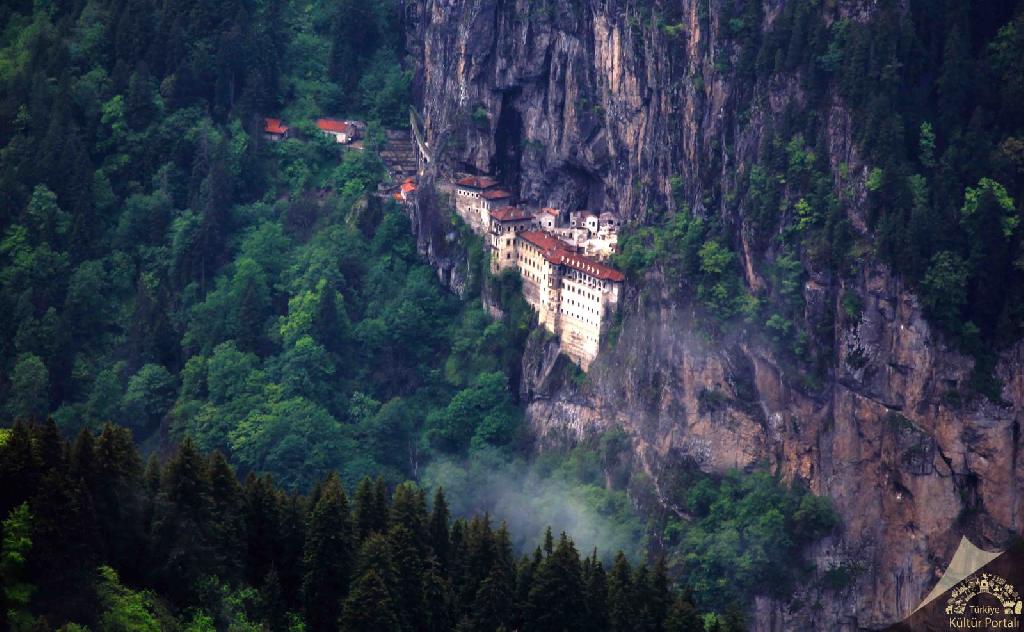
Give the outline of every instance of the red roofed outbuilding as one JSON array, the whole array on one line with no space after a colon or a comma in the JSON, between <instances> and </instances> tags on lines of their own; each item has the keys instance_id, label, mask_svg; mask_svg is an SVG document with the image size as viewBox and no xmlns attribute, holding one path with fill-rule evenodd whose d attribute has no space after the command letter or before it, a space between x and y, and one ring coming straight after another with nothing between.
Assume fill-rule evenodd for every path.
<instances>
[{"instance_id":1,"label":"red roofed outbuilding","mask_svg":"<svg viewBox=\"0 0 1024 632\"><path fill-rule=\"evenodd\" d=\"M265 118L263 132L266 139L277 142L288 137L290 128L282 123L281 119L273 118Z\"/></svg>"},{"instance_id":2,"label":"red roofed outbuilding","mask_svg":"<svg viewBox=\"0 0 1024 632\"><path fill-rule=\"evenodd\" d=\"M355 125L348 121L330 118L318 118L315 125L328 137L334 139L336 143L346 144L351 143L357 137L357 130Z\"/></svg>"}]
</instances>

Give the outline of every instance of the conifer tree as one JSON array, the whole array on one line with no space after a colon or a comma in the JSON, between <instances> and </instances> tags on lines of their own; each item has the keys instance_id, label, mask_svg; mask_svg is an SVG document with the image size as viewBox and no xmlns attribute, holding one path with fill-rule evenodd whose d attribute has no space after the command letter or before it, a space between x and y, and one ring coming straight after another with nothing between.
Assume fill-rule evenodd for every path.
<instances>
[{"instance_id":1,"label":"conifer tree","mask_svg":"<svg viewBox=\"0 0 1024 632\"><path fill-rule=\"evenodd\" d=\"M39 455L33 443L29 426L18 420L11 429L6 442L0 443L0 510L5 517L15 507L26 501L37 487L41 471L41 464Z\"/></svg>"},{"instance_id":2,"label":"conifer tree","mask_svg":"<svg viewBox=\"0 0 1024 632\"><path fill-rule=\"evenodd\" d=\"M52 418L48 418L41 426L37 426L35 431L37 448L43 473L53 470L65 471L66 466L66 458L64 442Z\"/></svg>"},{"instance_id":3,"label":"conifer tree","mask_svg":"<svg viewBox=\"0 0 1024 632\"><path fill-rule=\"evenodd\" d=\"M310 515L305 544L303 590L306 619L311 632L327 632L336 629L339 618L341 601L346 596L353 558L353 540L347 499L337 474L332 474L323 485L320 497ZM379 597L378 584L384 590L379 577L375 573L372 581L368 581L356 603L364 605L362 601L368 595Z\"/></svg>"},{"instance_id":4,"label":"conifer tree","mask_svg":"<svg viewBox=\"0 0 1024 632\"><path fill-rule=\"evenodd\" d=\"M639 632L656 632L658 623L655 617L654 608L655 601L650 573L647 567L645 563L636 569L633 579L634 615L633 629Z\"/></svg>"},{"instance_id":5,"label":"conifer tree","mask_svg":"<svg viewBox=\"0 0 1024 632\"><path fill-rule=\"evenodd\" d=\"M243 491L232 469L223 454L218 451L213 453L209 459L209 466L211 485L211 496L216 517L213 523L213 544L215 548L219 577L233 583L242 579L245 569L246 544L244 502Z\"/></svg>"},{"instance_id":6,"label":"conifer tree","mask_svg":"<svg viewBox=\"0 0 1024 632\"><path fill-rule=\"evenodd\" d=\"M157 585L174 599L184 602L197 596L194 592L199 588L201 578L216 571L212 496L209 470L205 459L201 456L192 440L186 437L173 457L168 461L161 479L161 486L154 518L153 533L153 557L152 568Z\"/></svg>"},{"instance_id":7,"label":"conifer tree","mask_svg":"<svg viewBox=\"0 0 1024 632\"><path fill-rule=\"evenodd\" d=\"M608 577L608 607L609 629L613 632L627 632L633 629L635 618L635 598L632 579L632 573L628 561L623 553L619 551Z\"/></svg>"},{"instance_id":8,"label":"conifer tree","mask_svg":"<svg viewBox=\"0 0 1024 632\"><path fill-rule=\"evenodd\" d=\"M247 581L255 586L265 578L282 552L281 535L282 518L276 490L269 475L257 476L251 473L246 480L244 491L244 506L246 541L245 565Z\"/></svg>"},{"instance_id":9,"label":"conifer tree","mask_svg":"<svg viewBox=\"0 0 1024 632\"><path fill-rule=\"evenodd\" d=\"M423 619L423 629L427 632L448 632L452 626L452 602L454 597L450 582L445 576L441 567L435 558L431 556L426 562L423 575L422 592L424 606Z\"/></svg>"},{"instance_id":10,"label":"conifer tree","mask_svg":"<svg viewBox=\"0 0 1024 632\"><path fill-rule=\"evenodd\" d=\"M2 538L0 545L0 629L14 629L16 625L24 625L30 617L27 610L35 587L28 583L25 563L32 548L32 518L27 503L23 503L9 513L3 521L0 531Z\"/></svg>"},{"instance_id":11,"label":"conifer tree","mask_svg":"<svg viewBox=\"0 0 1024 632\"><path fill-rule=\"evenodd\" d=\"M382 632L399 632L403 629L395 612L394 604L383 581L376 571L370 569L354 582L351 593L345 601L341 621L341 629L345 632L362 632L370 630ZM336 625L325 629L336 629Z\"/></svg>"},{"instance_id":12,"label":"conifer tree","mask_svg":"<svg viewBox=\"0 0 1024 632\"><path fill-rule=\"evenodd\" d=\"M721 619L722 632L746 632L747 629L746 618L742 609L736 602L729 604L726 608L724 615Z\"/></svg>"},{"instance_id":13,"label":"conifer tree","mask_svg":"<svg viewBox=\"0 0 1024 632\"><path fill-rule=\"evenodd\" d=\"M575 546L563 532L558 544L537 568L528 598L524 615L529 629L546 632L559 632L584 629L581 614L585 612L584 594L580 561Z\"/></svg>"},{"instance_id":14,"label":"conifer tree","mask_svg":"<svg viewBox=\"0 0 1024 632\"><path fill-rule=\"evenodd\" d=\"M297 494L287 495L279 491L278 502L282 518L280 558L275 561L280 578L286 603L294 610L302 609L302 584L304 577L304 553L306 546L306 525L304 518L308 513L305 499Z\"/></svg>"},{"instance_id":15,"label":"conifer tree","mask_svg":"<svg viewBox=\"0 0 1024 632\"><path fill-rule=\"evenodd\" d=\"M372 533L384 533L387 520L384 510L378 502L373 481L368 477L364 477L357 485L354 501L355 507L355 525L359 541L363 541Z\"/></svg>"},{"instance_id":16,"label":"conifer tree","mask_svg":"<svg viewBox=\"0 0 1024 632\"><path fill-rule=\"evenodd\" d=\"M265 577L260 587L259 600L260 617L265 627L270 630L282 630L287 629L286 615L287 609L282 593L282 589L276 567L272 565Z\"/></svg>"},{"instance_id":17,"label":"conifer tree","mask_svg":"<svg viewBox=\"0 0 1024 632\"><path fill-rule=\"evenodd\" d=\"M650 595L647 606L656 631L663 632L668 612L671 605L671 591L667 565L663 556L657 559L650 582Z\"/></svg>"},{"instance_id":18,"label":"conifer tree","mask_svg":"<svg viewBox=\"0 0 1024 632\"><path fill-rule=\"evenodd\" d=\"M584 628L590 630L603 630L608 628L608 621L607 602L608 598L607 579L602 562L597 557L597 552L595 548L590 558L585 561L583 569L584 583L584 592L586 607L586 621Z\"/></svg>"},{"instance_id":19,"label":"conifer tree","mask_svg":"<svg viewBox=\"0 0 1024 632\"><path fill-rule=\"evenodd\" d=\"M94 449L95 443L92 433L87 429L83 428L76 437L69 454L69 471L73 479L81 481L83 488L91 494L95 494L96 469Z\"/></svg>"},{"instance_id":20,"label":"conifer tree","mask_svg":"<svg viewBox=\"0 0 1024 632\"><path fill-rule=\"evenodd\" d=\"M424 609L422 589L423 585L423 571L425 564L425 557L418 546L414 535L408 528L396 523L390 529L387 537L391 560L399 571L396 576L394 595L397 616L405 629L414 628L422 618Z\"/></svg>"},{"instance_id":21,"label":"conifer tree","mask_svg":"<svg viewBox=\"0 0 1024 632\"><path fill-rule=\"evenodd\" d=\"M442 488L438 487L435 493L428 528L430 545L442 569L447 570L450 543L450 532L449 528L450 514Z\"/></svg>"},{"instance_id":22,"label":"conifer tree","mask_svg":"<svg viewBox=\"0 0 1024 632\"><path fill-rule=\"evenodd\" d=\"M396 487L390 511L389 525L405 527L413 537L417 547L423 553L427 544L427 514L424 490L410 482L405 482Z\"/></svg>"},{"instance_id":23,"label":"conifer tree","mask_svg":"<svg viewBox=\"0 0 1024 632\"><path fill-rule=\"evenodd\" d=\"M93 501L98 521L99 533L110 564L132 581L136 581L140 576L144 543L140 499L137 492L141 483L142 465L130 430L108 424L103 429L95 443L96 489Z\"/></svg>"},{"instance_id":24,"label":"conifer tree","mask_svg":"<svg viewBox=\"0 0 1024 632\"><path fill-rule=\"evenodd\" d=\"M703 620L692 602L692 598L689 591L678 597L673 604L666 621L665 632L704 632L704 625Z\"/></svg>"},{"instance_id":25,"label":"conifer tree","mask_svg":"<svg viewBox=\"0 0 1024 632\"><path fill-rule=\"evenodd\" d=\"M379 516L378 529L380 533L385 533L390 525L390 512L391 502L387 484L383 477L378 476L374 481L374 502L376 506L374 515Z\"/></svg>"}]
</instances>

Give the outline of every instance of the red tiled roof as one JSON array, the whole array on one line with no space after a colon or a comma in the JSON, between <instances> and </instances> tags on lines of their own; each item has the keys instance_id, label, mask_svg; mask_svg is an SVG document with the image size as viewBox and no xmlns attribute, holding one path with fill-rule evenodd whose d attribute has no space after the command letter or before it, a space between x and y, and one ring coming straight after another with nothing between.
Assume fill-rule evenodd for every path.
<instances>
[{"instance_id":1,"label":"red tiled roof","mask_svg":"<svg viewBox=\"0 0 1024 632\"><path fill-rule=\"evenodd\" d=\"M489 214L491 218L500 221L519 221L532 219L532 215L527 209L508 206L493 211Z\"/></svg>"},{"instance_id":2,"label":"red tiled roof","mask_svg":"<svg viewBox=\"0 0 1024 632\"><path fill-rule=\"evenodd\" d=\"M547 251L559 249L565 249L569 247L556 238L545 232L539 231L524 231L517 236L543 251Z\"/></svg>"},{"instance_id":3,"label":"red tiled roof","mask_svg":"<svg viewBox=\"0 0 1024 632\"><path fill-rule=\"evenodd\" d=\"M510 192L503 190L499 189L497 190L491 190L485 191L482 195L483 198L489 200L495 200L508 198L512 197Z\"/></svg>"},{"instance_id":4,"label":"red tiled roof","mask_svg":"<svg viewBox=\"0 0 1024 632\"><path fill-rule=\"evenodd\" d=\"M542 210L541 208L541 213L545 213L551 215L556 216L560 215L560 211L558 209L552 208L543 208Z\"/></svg>"},{"instance_id":5,"label":"red tiled roof","mask_svg":"<svg viewBox=\"0 0 1024 632\"><path fill-rule=\"evenodd\" d=\"M282 135L288 132L289 127L282 124L280 119L272 118L265 118L264 132L271 134L278 134Z\"/></svg>"},{"instance_id":6,"label":"red tiled roof","mask_svg":"<svg viewBox=\"0 0 1024 632\"><path fill-rule=\"evenodd\" d=\"M609 280L615 282L622 282L625 278L621 272L589 257L577 254L571 251L568 245L547 233L539 231L524 231L517 236L540 249L545 260L556 265L564 265L601 280Z\"/></svg>"},{"instance_id":7,"label":"red tiled roof","mask_svg":"<svg viewBox=\"0 0 1024 632\"><path fill-rule=\"evenodd\" d=\"M416 190L416 186L413 182L405 181L401 186L401 191L406 193L411 192Z\"/></svg>"},{"instance_id":8,"label":"red tiled roof","mask_svg":"<svg viewBox=\"0 0 1024 632\"><path fill-rule=\"evenodd\" d=\"M603 280L609 280L615 282L622 282L625 278L623 274L617 270L588 257L567 252L555 252L551 258L545 255L546 258L553 263L564 265L582 272L596 278Z\"/></svg>"},{"instance_id":9,"label":"red tiled roof","mask_svg":"<svg viewBox=\"0 0 1024 632\"><path fill-rule=\"evenodd\" d=\"M497 180L486 176L469 176L457 180L455 184L462 187L484 190L497 186L498 184Z\"/></svg>"},{"instance_id":10,"label":"red tiled roof","mask_svg":"<svg viewBox=\"0 0 1024 632\"><path fill-rule=\"evenodd\" d=\"M321 118L316 121L317 127L324 131L335 133L343 133L351 135L355 128L347 121L328 118Z\"/></svg>"},{"instance_id":11,"label":"red tiled roof","mask_svg":"<svg viewBox=\"0 0 1024 632\"><path fill-rule=\"evenodd\" d=\"M403 183L415 183L415 176L409 176L403 180Z\"/></svg>"}]
</instances>

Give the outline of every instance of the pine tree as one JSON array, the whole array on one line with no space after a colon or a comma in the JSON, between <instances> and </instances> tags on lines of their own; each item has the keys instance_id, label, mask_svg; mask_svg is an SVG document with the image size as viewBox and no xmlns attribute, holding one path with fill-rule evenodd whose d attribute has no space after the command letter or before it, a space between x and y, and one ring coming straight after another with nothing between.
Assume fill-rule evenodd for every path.
<instances>
[{"instance_id":1,"label":"pine tree","mask_svg":"<svg viewBox=\"0 0 1024 632\"><path fill-rule=\"evenodd\" d=\"M391 560L400 571L396 576L394 595L397 614L404 627L408 629L414 628L423 617L424 605L422 601L423 573L425 558L412 532L400 524L396 524L389 530L388 539Z\"/></svg>"},{"instance_id":2,"label":"pine tree","mask_svg":"<svg viewBox=\"0 0 1024 632\"><path fill-rule=\"evenodd\" d=\"M35 428L37 450L40 458L43 474L55 470L62 472L66 470L66 452L64 443L53 419L49 417L45 423Z\"/></svg>"},{"instance_id":3,"label":"pine tree","mask_svg":"<svg viewBox=\"0 0 1024 632\"><path fill-rule=\"evenodd\" d=\"M69 454L69 472L73 478L79 480L90 494L95 494L96 468L94 451L95 442L92 433L87 429L83 428L76 437Z\"/></svg>"},{"instance_id":4,"label":"pine tree","mask_svg":"<svg viewBox=\"0 0 1024 632\"><path fill-rule=\"evenodd\" d=\"M186 602L196 598L200 578L214 573L216 569L215 529L209 469L190 438L185 438L174 456L168 461L161 479L161 487L154 519L153 532L154 542L152 568L157 586L177 601Z\"/></svg>"},{"instance_id":5,"label":"pine tree","mask_svg":"<svg viewBox=\"0 0 1024 632\"><path fill-rule=\"evenodd\" d=\"M426 526L428 517L426 507L425 492L413 483L405 482L396 487L393 501L391 506L389 523L392 525L405 527L412 535L419 550L424 553L427 542Z\"/></svg>"},{"instance_id":6,"label":"pine tree","mask_svg":"<svg viewBox=\"0 0 1024 632\"><path fill-rule=\"evenodd\" d=\"M583 567L584 587L584 593L586 608L586 624L584 628L588 630L603 630L608 628L608 621L607 602L608 598L607 579L602 562L597 559L597 553L596 548L591 557L586 560Z\"/></svg>"},{"instance_id":7,"label":"pine tree","mask_svg":"<svg viewBox=\"0 0 1024 632\"><path fill-rule=\"evenodd\" d=\"M646 564L638 567L634 573L633 582L634 610L635 616L632 628L638 632L656 632L658 623L655 617L654 608L655 598L650 575Z\"/></svg>"},{"instance_id":8,"label":"pine tree","mask_svg":"<svg viewBox=\"0 0 1024 632\"><path fill-rule=\"evenodd\" d=\"M276 567L272 565L260 587L259 600L259 607L260 617L266 629L273 630L282 630L287 629L286 613L287 607L284 601L282 590Z\"/></svg>"},{"instance_id":9,"label":"pine tree","mask_svg":"<svg viewBox=\"0 0 1024 632\"><path fill-rule=\"evenodd\" d=\"M39 455L33 443L29 426L18 420L11 429L6 442L0 443L0 512L5 516L15 507L26 501L37 487L42 468Z\"/></svg>"},{"instance_id":10,"label":"pine tree","mask_svg":"<svg viewBox=\"0 0 1024 632\"><path fill-rule=\"evenodd\" d=\"M612 632L630 632L633 628L635 617L635 597L630 566L623 553L619 551L608 577L608 606L609 628Z\"/></svg>"},{"instance_id":11,"label":"pine tree","mask_svg":"<svg viewBox=\"0 0 1024 632\"><path fill-rule=\"evenodd\" d=\"M355 524L360 543L372 533L382 533L386 530L387 518L385 508L379 504L372 480L368 477L364 477L357 486L354 499L355 509Z\"/></svg>"},{"instance_id":12,"label":"pine tree","mask_svg":"<svg viewBox=\"0 0 1024 632\"><path fill-rule=\"evenodd\" d=\"M654 624L654 629L659 632L664 630L668 612L672 602L667 567L664 557L659 557L655 565L654 572L650 584L650 595L647 606Z\"/></svg>"},{"instance_id":13,"label":"pine tree","mask_svg":"<svg viewBox=\"0 0 1024 632\"><path fill-rule=\"evenodd\" d=\"M425 565L425 569L423 574L422 591L424 607L422 628L427 632L448 632L452 628L453 593L450 581L446 578L440 565L434 557L429 557Z\"/></svg>"},{"instance_id":14,"label":"pine tree","mask_svg":"<svg viewBox=\"0 0 1024 632\"><path fill-rule=\"evenodd\" d=\"M378 527L379 532L385 533L390 525L391 502L387 484L383 477L378 476L374 481L374 502L376 506L374 515L381 517Z\"/></svg>"},{"instance_id":15,"label":"pine tree","mask_svg":"<svg viewBox=\"0 0 1024 632\"><path fill-rule=\"evenodd\" d=\"M747 628L746 619L743 611L739 604L735 603L730 603L726 608L724 615L721 619L722 632L746 632Z\"/></svg>"},{"instance_id":16,"label":"pine tree","mask_svg":"<svg viewBox=\"0 0 1024 632\"><path fill-rule=\"evenodd\" d=\"M345 601L341 619L341 629L347 632L362 632L370 630L382 632L401 632L402 628L396 615L394 605L382 578L371 568L354 583L351 593ZM334 630L337 626L333 624L324 629Z\"/></svg>"},{"instance_id":17,"label":"pine tree","mask_svg":"<svg viewBox=\"0 0 1024 632\"><path fill-rule=\"evenodd\" d=\"M109 557L107 561L133 582L140 579L144 547L142 514L138 490L141 484L142 465L130 430L107 424L96 440L94 449L96 473L95 491L92 499L97 517L100 537L103 543L103 549Z\"/></svg>"},{"instance_id":18,"label":"pine tree","mask_svg":"<svg viewBox=\"0 0 1024 632\"><path fill-rule=\"evenodd\" d=\"M24 625L30 617L28 613L28 606L35 589L27 580L25 564L32 548L32 517L27 503L23 503L7 514L0 529L2 540L0 547L0 629L16 629L15 625Z\"/></svg>"},{"instance_id":19,"label":"pine tree","mask_svg":"<svg viewBox=\"0 0 1024 632\"><path fill-rule=\"evenodd\" d=\"M694 605L688 591L676 599L668 615L665 628L667 632L704 632L705 627L702 619Z\"/></svg>"},{"instance_id":20,"label":"pine tree","mask_svg":"<svg viewBox=\"0 0 1024 632\"><path fill-rule=\"evenodd\" d=\"M142 497L142 529L148 541L152 533L153 523L160 489L161 467L158 457L154 454L148 458L143 477Z\"/></svg>"},{"instance_id":21,"label":"pine tree","mask_svg":"<svg viewBox=\"0 0 1024 632\"><path fill-rule=\"evenodd\" d=\"M75 482L70 479L63 457L66 445L56 433L56 428L43 426L37 429L39 435L36 441L42 446L41 451L51 453L47 459L55 462L43 475L30 504L33 520L32 538L33 554L29 561L29 570L35 584L40 588L36 601L41 610L58 616L71 618L88 609L89 601L86 588L90 581L90 575L97 561L96 554L98 549L96 517L88 497Z\"/></svg>"},{"instance_id":22,"label":"pine tree","mask_svg":"<svg viewBox=\"0 0 1024 632\"><path fill-rule=\"evenodd\" d=\"M533 584L529 594L524 615L529 629L540 631L560 632L575 630L583 630L585 608L581 566L578 553L572 541L562 532L558 544L539 566L533 578Z\"/></svg>"},{"instance_id":23,"label":"pine tree","mask_svg":"<svg viewBox=\"0 0 1024 632\"><path fill-rule=\"evenodd\" d=\"M442 488L438 487L435 493L432 510L429 521L429 543L441 567L442 571L447 569L450 543L450 533L449 529L450 513Z\"/></svg>"},{"instance_id":24,"label":"pine tree","mask_svg":"<svg viewBox=\"0 0 1024 632\"><path fill-rule=\"evenodd\" d=\"M303 590L306 618L309 629L313 632L326 632L337 629L341 600L346 596L353 555L353 539L347 500L337 475L332 474L324 484L320 497L310 515L305 544ZM372 582L363 588L363 594L376 590L377 585ZM379 576L374 575L375 581L380 582Z\"/></svg>"},{"instance_id":25,"label":"pine tree","mask_svg":"<svg viewBox=\"0 0 1024 632\"><path fill-rule=\"evenodd\" d=\"M248 584L255 585L262 581L274 566L274 561L280 557L282 535L281 531L282 517L276 490L269 475L257 477L254 473L247 477L244 492L244 507L246 542L245 567Z\"/></svg>"},{"instance_id":26,"label":"pine tree","mask_svg":"<svg viewBox=\"0 0 1024 632\"><path fill-rule=\"evenodd\" d=\"M278 492L280 513L282 517L280 559L276 562L285 600L291 610L300 610L302 606L302 587L305 569L303 568L304 554L306 546L306 527L305 516L308 515L307 504L302 496L296 494L288 495Z\"/></svg>"},{"instance_id":27,"label":"pine tree","mask_svg":"<svg viewBox=\"0 0 1024 632\"><path fill-rule=\"evenodd\" d=\"M242 488L227 460L220 452L214 452L209 459L209 467L211 483L211 497L216 518L213 525L213 542L217 555L218 576L232 583L242 579L245 569L245 561L246 545L244 500Z\"/></svg>"}]
</instances>

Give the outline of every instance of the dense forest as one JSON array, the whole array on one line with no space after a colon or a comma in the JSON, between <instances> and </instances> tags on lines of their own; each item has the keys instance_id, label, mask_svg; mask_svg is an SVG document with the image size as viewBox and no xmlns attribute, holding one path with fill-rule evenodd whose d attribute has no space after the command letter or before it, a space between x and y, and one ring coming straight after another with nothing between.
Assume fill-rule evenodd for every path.
<instances>
[{"instance_id":1,"label":"dense forest","mask_svg":"<svg viewBox=\"0 0 1024 632\"><path fill-rule=\"evenodd\" d=\"M663 215L648 226L637 227L625 241L618 264L635 275L657 262L710 317L709 329L717 330L737 322L757 324L782 354L801 367L809 390L821 388L833 357L834 322L807 322L802 285L811 275L853 280L871 258L885 262L915 290L929 320L953 346L977 360L974 378L965 391L948 394L956 402L980 394L999 403L1001 385L992 373L998 353L1024 336L1024 90L1020 69L1024 61L1024 11L1016 0L979 3L960 0L882 0L858 16L832 2L785 2L769 24L761 0L711 2L699 13L700 32L709 32L712 19L721 26L719 40L700 43L713 49L716 75L727 80L741 106L724 113L742 127L775 90L799 89L800 96L783 114L767 120L755 163L707 182L706 206L722 206L722 216L694 217L681 197L673 205L684 212ZM640 15L672 39L693 25L669 3L642 3ZM848 118L862 165L833 162L837 139L826 117ZM768 289L756 292L744 285L736 237L739 233L756 255ZM863 299L852 293L839 296L847 321L859 320ZM687 78L700 88L705 78L700 75ZM725 144L723 157L736 149ZM682 180L671 184L681 194Z\"/></svg>"},{"instance_id":2,"label":"dense forest","mask_svg":"<svg viewBox=\"0 0 1024 632\"><path fill-rule=\"evenodd\" d=\"M0 454L3 612L18 629L220 629L400 630L597 629L700 630L694 603L711 629L742 630L736 606L767 586L781 594L807 575L805 567L786 563L838 524L828 502L767 475L683 473L673 491L694 521L660 509L648 481L621 471L611 486L605 474L626 449L616 432L567 453L529 459L516 380L533 319L513 276L491 277L472 243L474 271L466 301L447 293L417 256L406 217L394 202L374 195L387 172L379 156L385 129L404 125L411 79L403 67L402 4L386 1L90 1L9 3L0 8L0 307L0 410L5 427ZM319 135L312 120L325 115L365 119L369 129L361 149L344 149ZM298 133L271 144L261 134L264 116L282 117ZM448 488L453 514L469 517L450 524L441 494L431 504L410 480ZM544 537L543 524L569 525L587 547L581 554L569 538ZM479 305L483 286L497 299L506 316L494 321ZM507 531L482 513L537 515Z\"/></svg>"},{"instance_id":3,"label":"dense forest","mask_svg":"<svg viewBox=\"0 0 1024 632\"><path fill-rule=\"evenodd\" d=\"M452 521L443 491L437 490L428 506L426 490L407 482L390 489L382 479L359 481L351 501L336 474L319 481L306 496L279 489L270 477L250 475L242 485L221 453L204 456L186 439L162 467L153 457L144 468L129 430L107 425L97 438L85 430L69 445L52 423L30 427L21 423L4 433L0 453L0 509L4 514L0 569L3 628L19 631L59 629L66 632L94 629L102 632L248 630L379 632L492 630L652 632L738 631L745 629L743 617L735 607L721 617L700 615L687 593L673 590L664 563L632 565L621 552L607 568L595 552L581 554L566 533L554 538L550 529L531 555L515 556L505 525L495 526L486 515Z\"/></svg>"}]
</instances>

